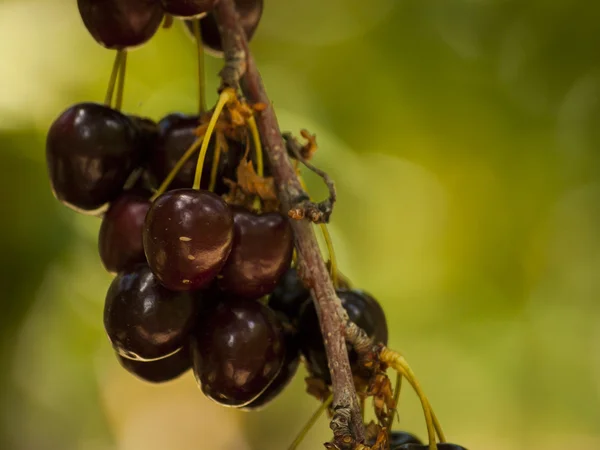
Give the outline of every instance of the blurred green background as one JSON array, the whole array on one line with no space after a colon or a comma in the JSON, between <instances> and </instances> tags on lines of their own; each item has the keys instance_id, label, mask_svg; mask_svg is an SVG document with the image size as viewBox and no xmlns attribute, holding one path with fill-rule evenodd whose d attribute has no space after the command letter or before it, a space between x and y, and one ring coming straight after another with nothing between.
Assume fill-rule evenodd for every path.
<instances>
[{"instance_id":1,"label":"blurred green background","mask_svg":"<svg viewBox=\"0 0 600 450\"><path fill-rule=\"evenodd\" d=\"M423 384L450 439L474 450L600 448L600 52L600 6L584 0L287 0L266 2L265 14L252 46L284 129L297 132L304 127L317 134L320 146L314 161L337 179L339 201L331 228L343 272L382 302L388 315L392 347L404 352ZM0 0L0 197L4 220L0 221L1 276L0 353L0 448L14 450L110 450L285 449L317 404L304 393L302 371L288 390L263 412L243 413L217 406L204 398L189 375L165 386L148 386L123 371L113 357L102 327L103 298L111 278L102 269L95 249L99 219L76 215L53 199L45 171L44 134L52 120L69 105L83 100L102 101L114 54L94 44L80 21L74 0ZM196 106L194 47L179 24L130 55L125 110L157 119L172 111L192 112ZM425 436L422 418L415 396L406 389L401 400L400 427ZM330 434L323 419L301 448L318 449ZM208 58L210 101L214 101L220 60ZM315 196L324 193L319 182L309 178Z\"/></svg>"}]
</instances>

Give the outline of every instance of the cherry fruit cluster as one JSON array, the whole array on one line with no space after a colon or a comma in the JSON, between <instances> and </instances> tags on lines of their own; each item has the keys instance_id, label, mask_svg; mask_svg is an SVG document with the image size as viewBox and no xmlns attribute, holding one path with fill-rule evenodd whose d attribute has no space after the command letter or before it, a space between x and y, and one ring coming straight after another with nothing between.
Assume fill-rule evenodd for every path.
<instances>
[{"instance_id":1,"label":"cherry fruit cluster","mask_svg":"<svg viewBox=\"0 0 600 450\"><path fill-rule=\"evenodd\" d=\"M289 219L265 203L259 194L250 202L239 202L232 191L240 187L239 168L262 158L260 146L252 141L248 124L237 122L225 111L215 136L204 135L215 110L197 115L169 114L158 121L126 114L108 104L85 102L68 107L52 124L47 135L46 151L49 176L55 197L77 212L102 217L98 241L100 259L108 272L115 275L106 295L104 326L120 363L126 370L146 381L159 383L171 380L192 369L203 392L214 401L227 406L249 409L262 407L278 395L294 376L303 354L311 373L331 383L323 339L309 290L304 286L293 263L294 241ZM218 31L211 12L214 1L136 0L77 1L84 24L96 40L107 48L121 49L142 44L154 34L166 14L200 21L204 44L219 52ZM370 295L341 285L338 294L351 319L379 341L387 341L386 317L378 303ZM249 36L254 32L262 11L262 1L239 1L239 12ZM204 139L209 140L204 155L197 144ZM258 177L270 171L267 163Z\"/></svg>"},{"instance_id":2,"label":"cherry fruit cluster","mask_svg":"<svg viewBox=\"0 0 600 450\"><path fill-rule=\"evenodd\" d=\"M98 246L101 263L114 278L105 297L104 326L118 361L130 373L153 384L172 380L191 370L203 393L218 404L245 410L260 409L278 396L294 377L303 360L311 376L307 380L308 390L323 402L317 413L329 408L333 399L327 354L315 304L299 273L290 218L281 213L270 166L263 159L261 138L253 115L267 105L250 105L239 99L234 89L224 87L213 110L205 112L203 89L203 47L220 56L223 50L214 6L235 16L232 4L217 3L224 0L77 0L81 17L90 34L104 47L117 50L105 104L86 102L68 107L52 124L47 134L46 151L48 171L53 193L65 205L81 213L101 217ZM355 289L339 274L327 228L321 225L328 248L330 273L336 292L361 343L346 347L357 389L363 399L371 395L378 423L369 424L368 447L343 430L327 448L362 448L374 450L461 450L460 446L446 443L443 432L409 365L400 354L387 348L388 329L383 309L369 293ZM199 114L169 114L158 121L121 112L128 49L146 43L163 23L169 24L175 17L183 19L198 45ZM421 400L428 432L428 446L407 432L391 432L402 376L408 380ZM262 15L263 0L234 0L241 27L237 38L253 36ZM308 152L291 151L299 161L319 172L304 159L316 149L314 138L308 139ZM399 376L393 399L386 366L394 368Z\"/></svg>"}]
</instances>

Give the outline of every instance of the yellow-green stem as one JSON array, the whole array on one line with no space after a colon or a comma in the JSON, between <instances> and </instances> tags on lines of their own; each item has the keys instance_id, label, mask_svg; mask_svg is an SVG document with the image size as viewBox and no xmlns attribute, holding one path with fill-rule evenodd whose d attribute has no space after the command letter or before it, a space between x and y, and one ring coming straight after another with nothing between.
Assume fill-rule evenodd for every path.
<instances>
[{"instance_id":1,"label":"yellow-green stem","mask_svg":"<svg viewBox=\"0 0 600 450\"><path fill-rule=\"evenodd\" d=\"M214 192L216 185L218 170L222 148L219 137L219 135L217 132L217 137L215 145L215 149L213 157L213 161L211 171L209 189L212 192Z\"/></svg>"},{"instance_id":2,"label":"yellow-green stem","mask_svg":"<svg viewBox=\"0 0 600 450\"><path fill-rule=\"evenodd\" d=\"M194 142L186 151L178 161L161 184L158 189L153 195L151 199L152 202L159 196L163 194L167 189L170 184L186 162L187 162L198 149L202 143L204 137L200 135Z\"/></svg>"},{"instance_id":3,"label":"yellow-green stem","mask_svg":"<svg viewBox=\"0 0 600 450\"><path fill-rule=\"evenodd\" d=\"M115 56L112 68L108 86L104 102L107 107L111 107L115 89L117 77L121 66L121 62L122 58L123 50L117 50Z\"/></svg>"},{"instance_id":4,"label":"yellow-green stem","mask_svg":"<svg viewBox=\"0 0 600 450\"><path fill-rule=\"evenodd\" d=\"M393 397L394 405L394 409L390 413L390 415L387 426L389 435L391 433L393 424L395 417L398 413L397 413L400 395L402 384L402 378L403 378L401 374L397 372L396 377L396 381L394 391L394 399Z\"/></svg>"},{"instance_id":5,"label":"yellow-green stem","mask_svg":"<svg viewBox=\"0 0 600 450\"><path fill-rule=\"evenodd\" d=\"M257 170L257 174L260 178L264 176L264 163L262 147L260 137L254 116L251 116L248 120L248 125L250 129L253 140L255 150L256 158Z\"/></svg>"},{"instance_id":6,"label":"yellow-green stem","mask_svg":"<svg viewBox=\"0 0 600 450\"><path fill-rule=\"evenodd\" d=\"M200 189L201 178L204 164L205 157L207 152L211 136L213 132L220 114L226 104L235 97L235 92L231 89L224 89L221 93L214 111L209 123L201 146L196 168L193 188L197 190Z\"/></svg>"},{"instance_id":7,"label":"yellow-green stem","mask_svg":"<svg viewBox=\"0 0 600 450\"><path fill-rule=\"evenodd\" d=\"M319 418L327 409L331 404L333 400L333 395L330 395L315 412L308 421L292 443L288 449L289 450L295 450L299 445L316 422Z\"/></svg>"},{"instance_id":8,"label":"yellow-green stem","mask_svg":"<svg viewBox=\"0 0 600 450\"><path fill-rule=\"evenodd\" d=\"M387 364L399 373L403 375L411 385L421 402L427 427L429 446L429 450L438 450L435 437L436 432L441 443L447 441L440 425L432 410L431 406L418 381L414 373L403 356L396 352L385 347L380 354L381 361Z\"/></svg>"},{"instance_id":9,"label":"yellow-green stem","mask_svg":"<svg viewBox=\"0 0 600 450\"><path fill-rule=\"evenodd\" d=\"M118 81L117 91L115 105L115 109L122 110L125 85L125 80L127 64L127 54L128 56L127 50L121 50L122 53Z\"/></svg>"}]
</instances>

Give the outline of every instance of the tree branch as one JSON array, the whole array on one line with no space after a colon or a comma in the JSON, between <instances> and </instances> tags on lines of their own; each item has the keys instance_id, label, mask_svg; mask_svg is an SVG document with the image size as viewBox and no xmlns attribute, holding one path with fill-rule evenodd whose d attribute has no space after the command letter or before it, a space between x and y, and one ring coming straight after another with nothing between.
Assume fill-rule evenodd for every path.
<instances>
[{"instance_id":1,"label":"tree branch","mask_svg":"<svg viewBox=\"0 0 600 450\"><path fill-rule=\"evenodd\" d=\"M345 325L347 321L347 315L337 296L326 266L322 258L312 224L306 220L289 220L294 231L296 247L302 267L303 281L311 291L319 317L331 374L334 397L333 404L335 413L332 425L336 431L336 445L347 448L349 443L340 431L340 427L353 430L353 438L362 443L364 436L362 418L349 363L345 337ZM267 95L236 11L233 0L220 0L215 7L214 12L218 23L226 58L226 64L221 74L223 87L238 88L241 76L242 91L250 103L262 103L267 107L255 116L262 139L263 146L269 160L282 208L286 214L301 201L307 199L286 151L286 146L270 101Z\"/></svg>"}]
</instances>

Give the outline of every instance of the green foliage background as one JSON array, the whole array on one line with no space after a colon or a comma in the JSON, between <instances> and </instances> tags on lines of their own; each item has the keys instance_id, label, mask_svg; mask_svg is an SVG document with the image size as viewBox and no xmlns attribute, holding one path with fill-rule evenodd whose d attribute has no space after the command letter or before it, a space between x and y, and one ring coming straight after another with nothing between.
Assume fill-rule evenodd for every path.
<instances>
[{"instance_id":1,"label":"green foliage background","mask_svg":"<svg viewBox=\"0 0 600 450\"><path fill-rule=\"evenodd\" d=\"M340 201L331 227L343 272L383 302L391 330L391 346L404 352L422 381L449 437L473 450L600 448L600 65L600 6L583 0L327 0L267 0L264 18L252 46L284 129L296 132L305 127L318 135L320 148L315 161L337 180ZM113 54L95 45L81 24L74 1L38 0L0 0L0 244L0 365L0 448L14 450L91 450L284 449L317 404L303 393L303 375L270 407L259 413L239 413L205 401L190 375L167 386L146 386L118 368L102 328L103 297L110 278L102 270L95 250L99 219L75 215L53 199L45 173L44 132L54 118L73 102L102 101ZM158 118L172 111L193 112L196 103L194 48L179 24L130 55L125 110ZM425 435L416 399L407 389L402 398L400 427ZM319 448L329 434L324 420L311 433L303 448ZM220 60L208 59L208 71L212 102ZM319 182L309 179L314 195L324 194Z\"/></svg>"}]
</instances>

